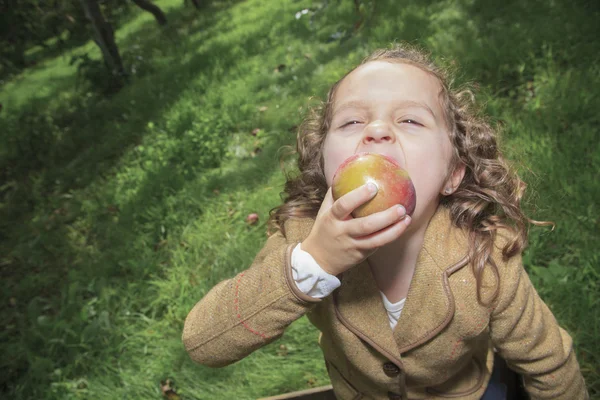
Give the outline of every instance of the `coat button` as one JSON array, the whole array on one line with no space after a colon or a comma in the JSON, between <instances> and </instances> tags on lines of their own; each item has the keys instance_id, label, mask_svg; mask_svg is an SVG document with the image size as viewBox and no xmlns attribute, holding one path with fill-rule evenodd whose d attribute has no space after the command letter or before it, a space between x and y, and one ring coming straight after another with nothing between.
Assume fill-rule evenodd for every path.
<instances>
[{"instance_id":1,"label":"coat button","mask_svg":"<svg viewBox=\"0 0 600 400\"><path fill-rule=\"evenodd\" d=\"M399 375L400 374L400 370L398 366L391 362L387 362L383 364L383 370L386 375L390 377L395 377Z\"/></svg>"},{"instance_id":2,"label":"coat button","mask_svg":"<svg viewBox=\"0 0 600 400\"><path fill-rule=\"evenodd\" d=\"M392 392L388 392L388 398L391 400L402 400L402 395L397 393Z\"/></svg>"}]
</instances>

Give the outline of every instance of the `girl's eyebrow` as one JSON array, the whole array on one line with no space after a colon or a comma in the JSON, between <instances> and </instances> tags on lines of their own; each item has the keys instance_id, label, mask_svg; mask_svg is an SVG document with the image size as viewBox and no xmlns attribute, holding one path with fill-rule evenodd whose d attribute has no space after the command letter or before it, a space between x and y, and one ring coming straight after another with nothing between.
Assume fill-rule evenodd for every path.
<instances>
[{"instance_id":1,"label":"girl's eyebrow","mask_svg":"<svg viewBox=\"0 0 600 400\"><path fill-rule=\"evenodd\" d=\"M426 103L413 101L409 100L405 100L395 103L395 107L415 107L424 109L436 120L437 120L436 116L432 109ZM368 102L361 100L354 100L343 103L333 111L333 116L346 109L351 108L360 108L365 109L369 106Z\"/></svg>"}]
</instances>

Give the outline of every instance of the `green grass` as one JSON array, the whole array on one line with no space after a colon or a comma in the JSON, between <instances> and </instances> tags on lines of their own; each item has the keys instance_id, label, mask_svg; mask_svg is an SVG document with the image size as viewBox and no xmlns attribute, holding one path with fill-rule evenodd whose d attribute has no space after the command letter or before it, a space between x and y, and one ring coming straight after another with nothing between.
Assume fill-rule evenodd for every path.
<instances>
[{"instance_id":1,"label":"green grass","mask_svg":"<svg viewBox=\"0 0 600 400\"><path fill-rule=\"evenodd\" d=\"M0 394L12 399L159 399L161 380L172 379L184 399L251 399L329 383L316 341L317 332L304 317L292 324L282 339L227 368L215 370L191 363L180 341L183 320L191 308L213 285L247 268L264 241L268 210L277 205L284 180L278 162L280 146L294 143L295 130L312 95L322 97L329 85L373 49L401 39L424 45L441 61L456 59L462 71L459 81L479 81L487 114L504 126L503 144L529 184L526 209L533 218L555 220L557 229L531 228L531 244L523 258L537 288L560 322L574 337L578 357L592 397L600 398L599 238L600 216L595 206L600 197L599 168L600 46L596 40L599 11L589 2L508 2L492 10L484 0L442 1L363 1L364 24L356 32L351 28L358 19L352 1L215 1L199 13L179 0L156 1L168 15L169 26L161 30L149 14L139 12L116 30L117 41L129 68L136 67L129 86L114 95L104 96L78 76L70 57L86 54L97 60L100 54L92 43L70 49L58 57L44 59L3 84L0 94L1 233L2 323ZM251 211L260 214L260 224L249 227L243 219ZM293 15L304 7L313 10L298 20ZM281 72L273 72L280 63L286 66ZM344 40L330 39L338 31ZM262 129L256 137L250 134L254 128Z\"/></svg>"}]
</instances>

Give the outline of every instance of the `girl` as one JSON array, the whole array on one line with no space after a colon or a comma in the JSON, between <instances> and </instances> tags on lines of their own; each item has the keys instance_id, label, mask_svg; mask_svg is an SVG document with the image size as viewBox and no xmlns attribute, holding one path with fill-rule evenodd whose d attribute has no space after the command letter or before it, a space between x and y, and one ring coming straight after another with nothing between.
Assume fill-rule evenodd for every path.
<instances>
[{"instance_id":1,"label":"girl","mask_svg":"<svg viewBox=\"0 0 600 400\"><path fill-rule=\"evenodd\" d=\"M399 45L375 52L331 87L327 102L310 115L298 133L299 176L287 178L285 203L272 211L270 223L277 229L248 269L216 285L190 312L184 325L183 342L193 360L211 367L225 367L282 336L287 326L305 314L320 332L319 342L337 399L377 399L504 398L506 388L491 379L497 352L523 379L523 385L532 399L583 399L588 397L569 334L559 327L550 310L538 296L522 266L520 254L526 243L527 220L519 205L526 185L510 170L497 146L495 131L471 110L471 92L451 90L448 77L419 49ZM358 152L375 152L394 158L411 176L417 193L417 206L410 217L400 205L366 217L351 218L352 211L375 196L378 188L367 184L333 202L330 188L335 171L346 158Z\"/></svg>"}]
</instances>

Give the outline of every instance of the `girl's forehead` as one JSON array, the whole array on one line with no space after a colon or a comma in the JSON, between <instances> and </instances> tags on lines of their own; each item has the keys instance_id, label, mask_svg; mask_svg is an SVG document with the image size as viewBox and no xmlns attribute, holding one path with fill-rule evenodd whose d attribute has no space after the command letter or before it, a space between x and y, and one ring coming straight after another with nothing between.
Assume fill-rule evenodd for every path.
<instances>
[{"instance_id":1,"label":"girl's forehead","mask_svg":"<svg viewBox=\"0 0 600 400\"><path fill-rule=\"evenodd\" d=\"M441 89L440 83L436 77L416 66L404 62L378 60L369 62L358 67L344 78L337 90L334 101L337 105L348 99L371 97L387 96L402 97L407 99L429 103L429 106L439 108L439 96Z\"/></svg>"}]
</instances>

